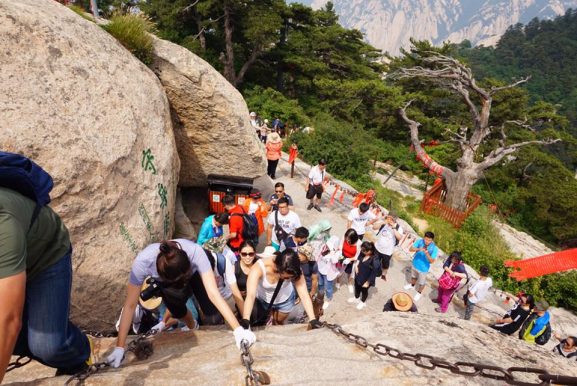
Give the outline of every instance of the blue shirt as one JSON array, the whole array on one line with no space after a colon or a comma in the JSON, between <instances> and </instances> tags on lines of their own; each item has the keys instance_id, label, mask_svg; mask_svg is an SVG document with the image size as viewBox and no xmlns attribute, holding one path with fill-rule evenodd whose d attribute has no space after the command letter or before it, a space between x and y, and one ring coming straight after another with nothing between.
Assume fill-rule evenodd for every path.
<instances>
[{"instance_id":1,"label":"blue shirt","mask_svg":"<svg viewBox=\"0 0 577 386\"><path fill-rule=\"evenodd\" d=\"M427 273L430 268L430 263L427 257L423 251L419 251L415 253L413 260L413 267L418 271L423 273ZM438 256L438 249L434 243L435 242L431 242L426 248L431 258L434 259ZM424 248L425 244L424 239L418 239L413 245L414 248Z\"/></svg>"},{"instance_id":2,"label":"blue shirt","mask_svg":"<svg viewBox=\"0 0 577 386\"><path fill-rule=\"evenodd\" d=\"M199 232L197 243L200 245L202 245L207 241L215 237L219 237L223 234L223 230L222 226L217 227L213 225L214 214L206 218L203 223Z\"/></svg>"}]
</instances>

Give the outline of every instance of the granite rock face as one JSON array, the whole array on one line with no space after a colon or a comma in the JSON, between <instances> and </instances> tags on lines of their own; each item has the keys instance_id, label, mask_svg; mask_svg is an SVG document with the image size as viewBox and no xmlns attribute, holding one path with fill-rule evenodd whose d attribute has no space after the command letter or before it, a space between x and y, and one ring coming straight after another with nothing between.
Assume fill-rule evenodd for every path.
<instances>
[{"instance_id":1,"label":"granite rock face","mask_svg":"<svg viewBox=\"0 0 577 386\"><path fill-rule=\"evenodd\" d=\"M118 316L131 263L136 253L151 241L164 238L172 234L179 161L173 134L168 101L161 85L154 73L126 50L110 35L97 26L56 2L47 0L0 1L0 149L21 153L33 159L52 175L55 183L51 206L63 219L70 231L74 250L73 257L74 274L72 308L73 319L82 325L107 326Z\"/></svg>"}]
</instances>

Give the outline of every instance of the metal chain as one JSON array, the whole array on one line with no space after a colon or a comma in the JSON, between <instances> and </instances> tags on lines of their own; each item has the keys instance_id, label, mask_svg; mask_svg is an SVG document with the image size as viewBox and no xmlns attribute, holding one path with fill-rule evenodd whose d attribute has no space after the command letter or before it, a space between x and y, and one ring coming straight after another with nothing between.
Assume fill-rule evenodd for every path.
<instances>
[{"instance_id":1,"label":"metal chain","mask_svg":"<svg viewBox=\"0 0 577 386\"><path fill-rule=\"evenodd\" d=\"M266 385L270 384L270 377L265 372L253 370L252 367L254 360L250 351L248 342L245 340L241 340L241 363L246 367L247 373L245 377L245 382L246 386L257 386Z\"/></svg>"},{"instance_id":2,"label":"metal chain","mask_svg":"<svg viewBox=\"0 0 577 386\"><path fill-rule=\"evenodd\" d=\"M22 367L26 365L32 361L32 359L26 356L19 356L14 362L10 362L5 372L7 373L18 368Z\"/></svg>"},{"instance_id":3,"label":"metal chain","mask_svg":"<svg viewBox=\"0 0 577 386\"><path fill-rule=\"evenodd\" d=\"M153 353L153 346L151 341L149 338L158 334L158 330L155 329L139 335L128 344L126 351L129 352L133 352L138 360L143 360L149 358ZM65 386L70 385L73 381L77 385L82 385L87 378L96 373L110 367L110 363L104 362L98 362L91 365L87 368L73 375L65 382ZM105 337L106 334L91 332L85 332L96 337Z\"/></svg>"},{"instance_id":4,"label":"metal chain","mask_svg":"<svg viewBox=\"0 0 577 386\"><path fill-rule=\"evenodd\" d=\"M496 366L478 363L464 362L457 362L453 363L430 355L419 353L414 354L406 353L384 344L379 343L375 344L370 344L364 337L347 332L340 325L323 322L323 326L328 328L338 335L342 336L351 342L365 349L370 349L380 356L388 356L397 359L410 361L419 367L431 370L438 368L446 369L455 374L472 377L479 376L492 379L499 380L511 385L525 386L548 385L552 383L559 385L577 385L577 377L550 374L545 370L536 368L520 367L511 367L506 369ZM516 373L534 374L539 380L539 382L526 382L519 379L514 375Z\"/></svg>"}]
</instances>

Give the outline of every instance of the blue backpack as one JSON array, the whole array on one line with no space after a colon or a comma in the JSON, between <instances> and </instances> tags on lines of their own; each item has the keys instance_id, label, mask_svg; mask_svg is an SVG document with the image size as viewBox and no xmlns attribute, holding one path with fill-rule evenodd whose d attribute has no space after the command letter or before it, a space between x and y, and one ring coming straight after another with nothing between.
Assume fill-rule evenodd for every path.
<instances>
[{"instance_id":1,"label":"blue backpack","mask_svg":"<svg viewBox=\"0 0 577 386\"><path fill-rule=\"evenodd\" d=\"M29 230L38 216L42 208L51 201L49 194L53 187L53 180L51 176L39 166L28 158L18 154L0 151L0 186L13 190L33 200L36 204L29 227Z\"/></svg>"}]
</instances>

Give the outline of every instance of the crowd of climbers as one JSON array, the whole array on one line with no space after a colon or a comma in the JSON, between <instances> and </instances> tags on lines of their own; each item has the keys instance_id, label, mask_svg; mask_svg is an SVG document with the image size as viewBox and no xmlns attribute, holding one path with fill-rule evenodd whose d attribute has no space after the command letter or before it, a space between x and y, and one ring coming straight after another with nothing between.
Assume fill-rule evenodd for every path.
<instances>
[{"instance_id":1,"label":"crowd of climbers","mask_svg":"<svg viewBox=\"0 0 577 386\"><path fill-rule=\"evenodd\" d=\"M378 279L386 282L393 252L408 240L395 214L385 212L376 205L363 202L348 213L346 232L342 235L333 235L330 221L323 219L305 228L294 209L293 199L286 193L284 184L276 180L274 193L266 198L255 189L241 205L232 194L221 199L226 212L210 215L204 220L195 240L177 239L150 244L136 256L130 272L124 306L117 324L118 337L115 349L106 359L111 366L118 367L124 358L127 336L132 333L172 329L191 330L203 325L227 324L232 330L239 349L244 341L250 346L256 339L250 327L308 321L311 328L321 328L320 316L332 303L335 291L342 285L350 292L348 302L361 311L368 302L384 302L383 311L416 312L432 266L440 256L433 232L426 232L422 238L410 242L409 252L414 252L410 269L410 282L388 300L368 296ZM26 355L58 370L57 374L72 374L91 365L91 340L68 320L71 272L71 245L67 230L56 213L46 206L36 213L36 203L15 191L0 186L0 295L2 299L0 317L10 317L0 336L0 382L11 355ZM464 319L469 319L493 286L487 267L481 267L479 279L471 283L461 253L455 250L443 261L443 272L437 282L436 312L446 313L456 292L464 289ZM520 293L514 307L489 326L504 334L518 333L519 338L530 343L545 344L552 334L547 301L535 302L532 295ZM319 160L306 177L304 194L309 203L306 209L321 212L322 196L328 179L325 160ZM552 335L560 341L553 351L567 358L577 359L577 338ZM274 179L280 153L272 157L273 148L266 147L270 174ZM261 139L273 145L277 140L273 129L259 132ZM37 327L41 324L50 326L51 332L48 337ZM374 233L374 242L365 240L367 229Z\"/></svg>"}]
</instances>

